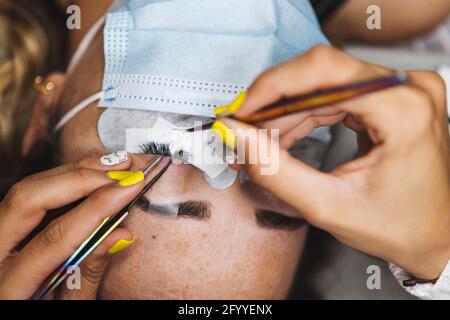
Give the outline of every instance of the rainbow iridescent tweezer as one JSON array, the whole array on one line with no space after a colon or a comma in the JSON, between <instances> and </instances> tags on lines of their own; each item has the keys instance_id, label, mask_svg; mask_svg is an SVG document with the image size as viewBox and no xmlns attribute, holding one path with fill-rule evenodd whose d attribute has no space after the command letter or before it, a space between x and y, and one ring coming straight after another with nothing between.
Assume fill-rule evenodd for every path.
<instances>
[{"instance_id":1,"label":"rainbow iridescent tweezer","mask_svg":"<svg viewBox=\"0 0 450 320\"><path fill-rule=\"evenodd\" d=\"M102 223L78 248L55 272L48 282L41 290L36 297L39 300L43 299L60 285L71 273L73 268L79 265L104 240L128 215L129 211L136 202L139 199L152 187L165 172L172 162L169 157L164 164L162 154L153 160L146 168L143 172L146 177L152 172L154 172L159 166L161 168L148 183L140 193L126 206L118 213L112 217L105 219Z\"/></svg>"}]
</instances>

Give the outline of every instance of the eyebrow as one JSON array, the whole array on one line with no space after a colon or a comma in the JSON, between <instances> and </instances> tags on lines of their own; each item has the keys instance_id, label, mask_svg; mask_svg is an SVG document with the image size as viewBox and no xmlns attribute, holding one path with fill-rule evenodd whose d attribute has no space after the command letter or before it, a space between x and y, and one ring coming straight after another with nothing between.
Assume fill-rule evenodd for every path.
<instances>
[{"instance_id":1,"label":"eyebrow","mask_svg":"<svg viewBox=\"0 0 450 320\"><path fill-rule=\"evenodd\" d=\"M258 225L263 228L274 229L279 229L283 230L292 231L297 230L306 225L308 223L304 219L300 218L287 216L283 214L274 211L266 210L256 210L255 213L256 220Z\"/></svg>"},{"instance_id":2,"label":"eyebrow","mask_svg":"<svg viewBox=\"0 0 450 320\"><path fill-rule=\"evenodd\" d=\"M211 215L211 203L207 201L198 201L190 200L184 202L169 204L170 206L174 206L178 207L177 217L188 218L199 220L208 220ZM138 207L145 212L152 213L167 214L166 210L164 208L168 205L164 204L152 203L150 207L150 201L142 197L134 204Z\"/></svg>"}]
</instances>

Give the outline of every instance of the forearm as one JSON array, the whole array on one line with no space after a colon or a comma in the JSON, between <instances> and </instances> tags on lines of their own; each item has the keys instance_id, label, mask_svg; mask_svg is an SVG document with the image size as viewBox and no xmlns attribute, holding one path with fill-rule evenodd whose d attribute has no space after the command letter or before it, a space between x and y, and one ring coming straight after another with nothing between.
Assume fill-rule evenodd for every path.
<instances>
[{"instance_id":1,"label":"forearm","mask_svg":"<svg viewBox=\"0 0 450 320\"><path fill-rule=\"evenodd\" d=\"M410 39L431 30L447 18L450 14L450 1L433 0L349 0L341 9L341 10L326 23L324 27L325 31L330 38L336 41L360 41L378 43L390 42ZM369 16L366 9L371 5L378 5L381 9L381 30L369 30L367 27L367 20Z\"/></svg>"}]
</instances>

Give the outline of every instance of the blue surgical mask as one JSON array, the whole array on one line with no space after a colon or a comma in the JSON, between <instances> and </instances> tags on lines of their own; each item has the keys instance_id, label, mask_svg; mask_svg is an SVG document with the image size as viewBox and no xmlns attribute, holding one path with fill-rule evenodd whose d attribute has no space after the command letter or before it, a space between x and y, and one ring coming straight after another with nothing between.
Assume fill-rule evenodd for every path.
<instances>
[{"instance_id":1,"label":"blue surgical mask","mask_svg":"<svg viewBox=\"0 0 450 320\"><path fill-rule=\"evenodd\" d=\"M99 105L110 108L126 108L170 112L199 116L214 116L213 110L216 106L229 103L238 94L249 86L260 73L297 55L320 43L327 43L308 0L152 0L130 0L107 16L104 31L104 45L106 64L103 83L104 96Z\"/></svg>"}]
</instances>

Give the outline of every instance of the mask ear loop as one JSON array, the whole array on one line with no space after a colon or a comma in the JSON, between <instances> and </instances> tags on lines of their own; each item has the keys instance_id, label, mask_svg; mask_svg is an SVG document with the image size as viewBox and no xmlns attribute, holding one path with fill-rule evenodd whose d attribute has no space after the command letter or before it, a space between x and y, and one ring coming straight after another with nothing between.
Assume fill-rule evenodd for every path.
<instances>
[{"instance_id":1,"label":"mask ear loop","mask_svg":"<svg viewBox=\"0 0 450 320\"><path fill-rule=\"evenodd\" d=\"M97 33L105 23L105 16L103 16L90 28L80 43L78 47L73 55L71 60L67 69L67 74L70 74L81 59L86 51L89 45L90 45Z\"/></svg>"},{"instance_id":2,"label":"mask ear loop","mask_svg":"<svg viewBox=\"0 0 450 320\"><path fill-rule=\"evenodd\" d=\"M97 101L103 98L104 94L104 90L95 94L84 100L77 105L62 117L56 125L53 130L53 134L55 134L66 124L76 115L92 103Z\"/></svg>"}]
</instances>

